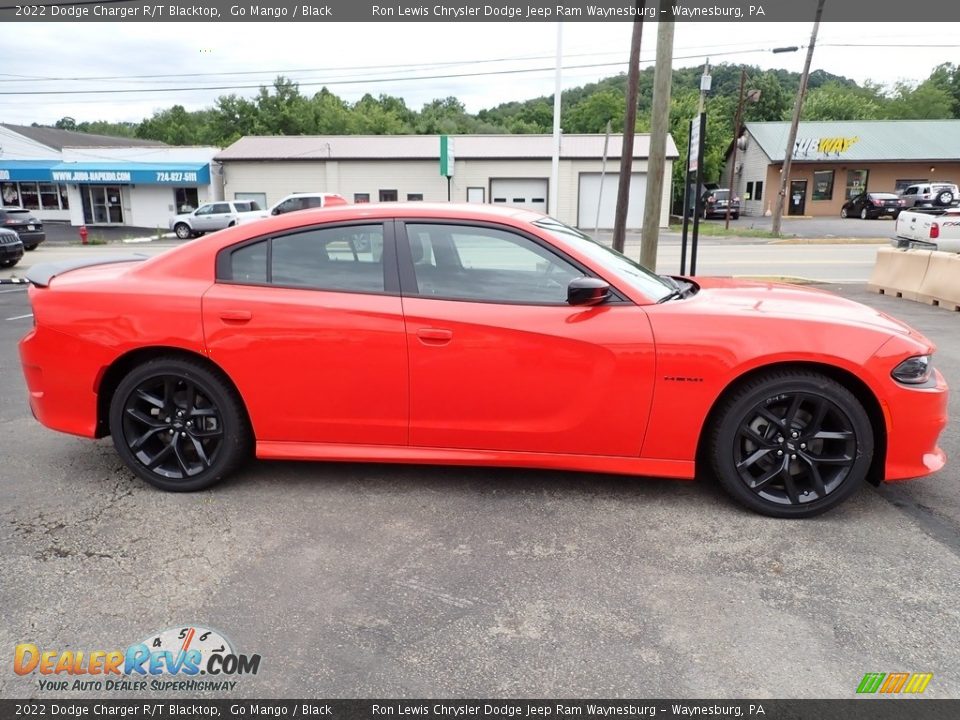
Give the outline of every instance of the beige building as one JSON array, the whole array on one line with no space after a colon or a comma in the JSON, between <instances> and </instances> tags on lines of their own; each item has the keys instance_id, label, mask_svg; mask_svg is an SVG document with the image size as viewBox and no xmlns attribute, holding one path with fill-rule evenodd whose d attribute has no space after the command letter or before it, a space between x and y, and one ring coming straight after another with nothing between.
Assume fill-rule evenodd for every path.
<instances>
[{"instance_id":1,"label":"beige building","mask_svg":"<svg viewBox=\"0 0 960 720\"><path fill-rule=\"evenodd\" d=\"M929 181L960 182L960 120L898 120L885 121L800 122L794 148L784 210L786 214L801 216L839 216L843 204L855 195L865 191L898 193L911 184ZM743 215L761 215L770 210L778 194L790 123L785 122L747 123L738 144L734 188L741 198ZM725 188L729 182L732 156L728 150L726 168L719 184Z\"/></svg>"},{"instance_id":2,"label":"beige building","mask_svg":"<svg viewBox=\"0 0 960 720\"><path fill-rule=\"evenodd\" d=\"M445 201L502 204L526 207L555 216L560 221L588 230L612 228L616 201L622 135L610 136L604 168L604 135L563 135L561 144L557 209L549 207L551 166L553 141L550 135L450 135L453 145L453 177L440 175L440 136L399 135L395 136L299 136L243 137L214 158L221 163L224 196L229 199L255 199L267 208L293 192L337 192L353 203L401 201ZM647 180L648 135L636 136L627 227L641 228ZM678 155L672 139L668 139L666 168L661 207L661 226L667 226L673 161Z\"/></svg>"}]
</instances>

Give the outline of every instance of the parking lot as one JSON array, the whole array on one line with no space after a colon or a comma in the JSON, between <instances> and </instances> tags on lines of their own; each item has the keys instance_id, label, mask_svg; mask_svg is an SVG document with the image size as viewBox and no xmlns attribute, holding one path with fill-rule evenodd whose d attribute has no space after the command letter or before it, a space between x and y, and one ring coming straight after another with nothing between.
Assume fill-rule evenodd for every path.
<instances>
[{"instance_id":1,"label":"parking lot","mask_svg":"<svg viewBox=\"0 0 960 720\"><path fill-rule=\"evenodd\" d=\"M193 625L221 630L239 652L262 655L260 673L236 678L235 697L538 697L851 697L865 672L933 672L926 696L960 697L958 578L960 574L960 435L952 423L941 441L952 461L938 476L862 492L838 510L812 521L777 521L740 510L709 481L693 483L580 473L376 465L257 462L213 491L181 495L157 492L124 470L109 440L89 441L44 430L29 414L15 344L31 325L25 290L0 286L0 561L0 647L31 641L44 649L107 650L126 647L166 628ZM908 321L940 344L936 363L954 386L960 386L960 341L956 313L870 293L860 284L827 286ZM0 694L6 697L84 695L40 691L35 677L1 673ZM954 393L950 414L957 418L960 401Z\"/></svg>"}]
</instances>

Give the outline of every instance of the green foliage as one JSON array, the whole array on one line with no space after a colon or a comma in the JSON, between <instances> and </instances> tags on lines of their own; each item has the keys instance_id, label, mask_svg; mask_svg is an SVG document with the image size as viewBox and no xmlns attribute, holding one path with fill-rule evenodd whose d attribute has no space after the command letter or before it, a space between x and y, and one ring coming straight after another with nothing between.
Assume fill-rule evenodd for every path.
<instances>
[{"instance_id":1,"label":"green foliage","mask_svg":"<svg viewBox=\"0 0 960 720\"><path fill-rule=\"evenodd\" d=\"M177 104L137 123L79 122L68 116L56 122L58 128L110 135L156 139L170 144L227 146L244 135L550 133L553 127L553 96L542 96L522 102L509 102L470 115L458 98L448 97L427 102L419 111L409 108L401 97L367 94L351 105L325 87L311 97L301 94L298 84L280 75L270 87L261 87L255 98L221 95L212 108L190 111ZM818 70L810 74L802 117L807 120L856 120L914 118L960 118L960 66L947 62L936 68L926 80L915 86L899 82L891 91L869 81L859 85L850 79ZM727 150L734 138L734 123L742 69L747 71L746 89L760 92L755 102L745 102L743 122L789 120L799 84L799 74L780 69L764 71L754 66L722 64L711 67L712 89L706 101L707 125L704 170L705 182L728 183L721 175ZM614 132L623 132L627 76L623 73L562 92L561 101L561 126L566 133L603 133L609 120ZM681 158L686 155L690 120L696 116L702 67L674 69L669 128ZM648 65L640 73L636 131L649 132L654 68ZM683 193L684 161L674 163L673 187L677 193Z\"/></svg>"}]
</instances>

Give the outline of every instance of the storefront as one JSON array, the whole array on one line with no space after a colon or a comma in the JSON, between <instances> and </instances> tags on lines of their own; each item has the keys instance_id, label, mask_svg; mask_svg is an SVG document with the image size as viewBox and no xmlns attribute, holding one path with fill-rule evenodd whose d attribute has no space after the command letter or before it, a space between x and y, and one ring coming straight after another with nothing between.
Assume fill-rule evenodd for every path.
<instances>
[{"instance_id":1,"label":"storefront","mask_svg":"<svg viewBox=\"0 0 960 720\"><path fill-rule=\"evenodd\" d=\"M65 162L52 167L51 172L53 180L66 185L70 208L70 222L74 225L127 225L139 227L166 227L170 216L182 212L188 212L209 199L216 199L211 192L211 170L209 162L191 162L149 163L116 161L112 162ZM65 155L71 154L67 148Z\"/></svg>"},{"instance_id":2,"label":"storefront","mask_svg":"<svg viewBox=\"0 0 960 720\"><path fill-rule=\"evenodd\" d=\"M914 121L800 122L794 148L784 210L790 216L839 216L842 207L850 198L865 191L898 193L911 184L929 181L960 182L960 120L922 120ZM735 192L742 198L743 214L756 216L770 212L780 186L783 161L790 123L777 123L747 123L739 141L734 177ZM732 155L728 154L727 166L720 184L726 188L729 181Z\"/></svg>"},{"instance_id":3,"label":"storefront","mask_svg":"<svg viewBox=\"0 0 960 720\"><path fill-rule=\"evenodd\" d=\"M42 220L69 222L73 225L114 225L167 229L170 216L195 209L201 203L222 198L219 165L211 162L218 149L211 147L172 147L155 141L94 135L54 128L0 124L0 192L4 205L33 209Z\"/></svg>"}]
</instances>

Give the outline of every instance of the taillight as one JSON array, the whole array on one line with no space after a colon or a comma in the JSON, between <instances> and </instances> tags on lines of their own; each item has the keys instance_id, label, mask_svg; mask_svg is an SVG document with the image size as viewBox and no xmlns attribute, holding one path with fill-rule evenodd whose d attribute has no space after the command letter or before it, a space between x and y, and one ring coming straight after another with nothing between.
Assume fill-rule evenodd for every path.
<instances>
[{"instance_id":1,"label":"taillight","mask_svg":"<svg viewBox=\"0 0 960 720\"><path fill-rule=\"evenodd\" d=\"M934 222L931 225L929 235L930 239L937 239L939 236L939 227L938 223Z\"/></svg>"},{"instance_id":2,"label":"taillight","mask_svg":"<svg viewBox=\"0 0 960 720\"><path fill-rule=\"evenodd\" d=\"M872 200L872 203L876 206L881 206L883 205L883 201L879 200Z\"/></svg>"}]
</instances>

